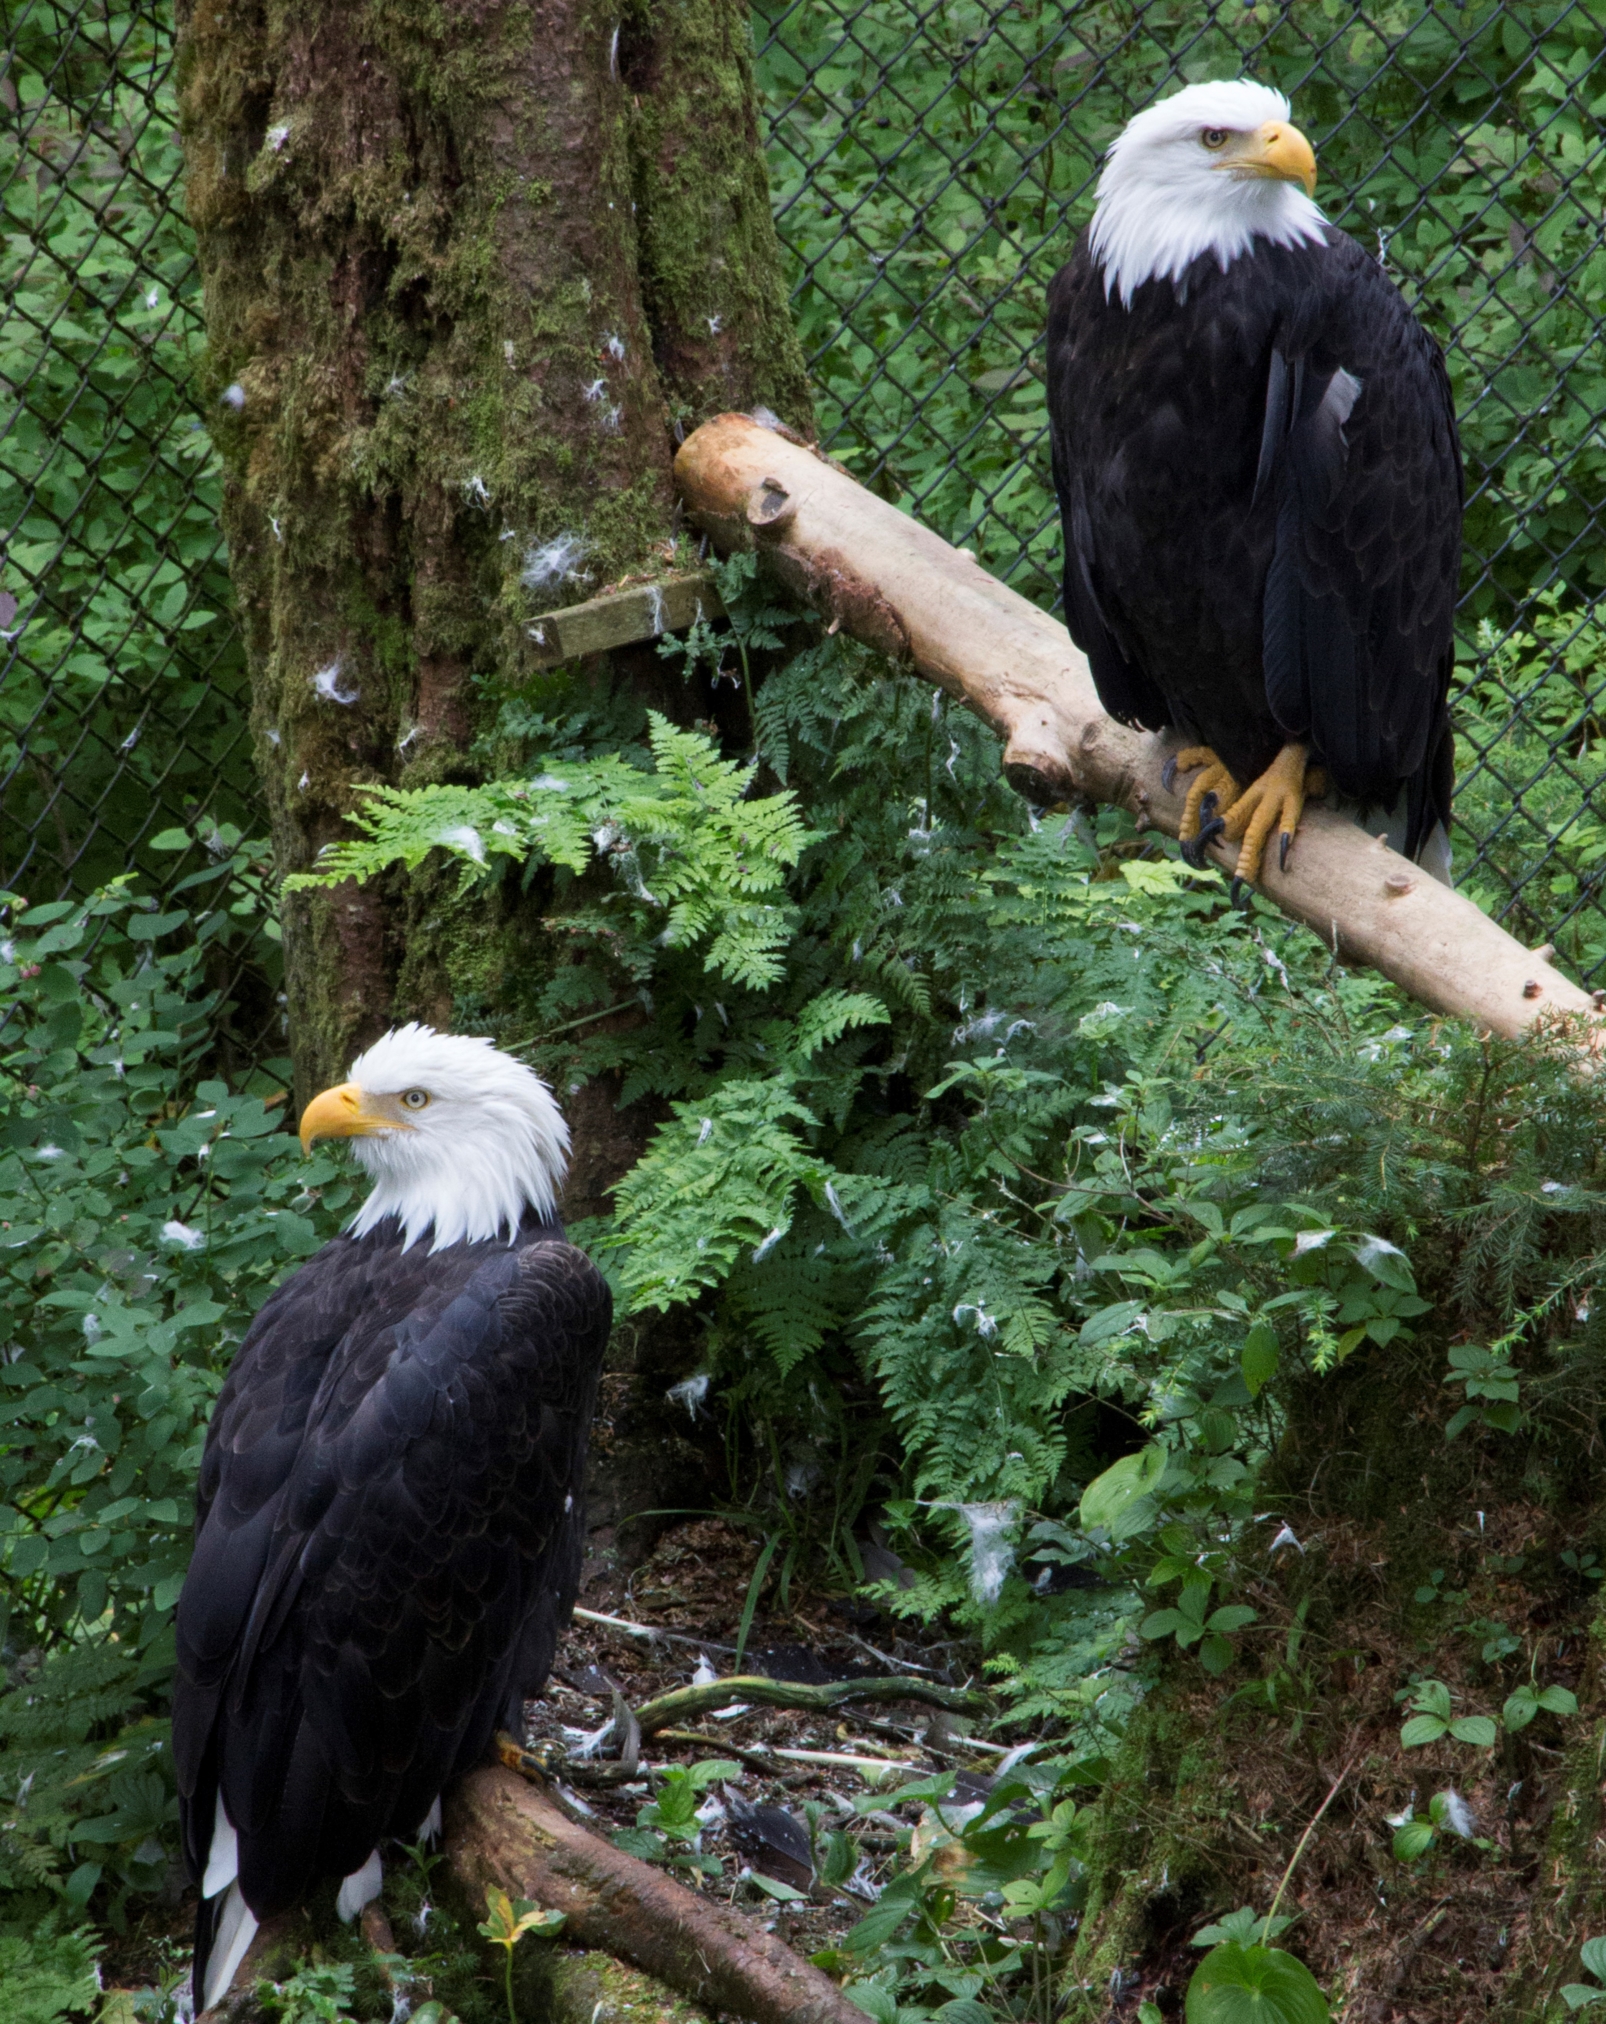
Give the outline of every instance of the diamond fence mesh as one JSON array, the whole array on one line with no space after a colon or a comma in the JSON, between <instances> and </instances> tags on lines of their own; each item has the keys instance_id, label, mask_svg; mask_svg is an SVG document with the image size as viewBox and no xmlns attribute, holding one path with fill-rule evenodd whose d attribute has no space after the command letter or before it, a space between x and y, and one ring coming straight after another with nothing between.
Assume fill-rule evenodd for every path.
<instances>
[{"instance_id":1,"label":"diamond fence mesh","mask_svg":"<svg viewBox=\"0 0 1606 2024\"><path fill-rule=\"evenodd\" d=\"M168 8L100 0L68 6L26 0L8 8L0 74L0 226L4 233L0 349L0 885L39 904L86 893L128 871L174 918L206 912L231 869L260 885L261 855L247 841L263 824L249 757L246 684L219 526L217 459L194 405L190 375L202 340L197 265L181 206L182 160L172 94L173 40ZM249 905L236 878L229 899L248 919L208 935L208 981L219 994L218 1052L250 1062L283 1051L260 906Z\"/></svg>"},{"instance_id":2,"label":"diamond fence mesh","mask_svg":"<svg viewBox=\"0 0 1606 2024\"><path fill-rule=\"evenodd\" d=\"M1377 251L1447 350L1466 450L1469 510L1460 645L1457 861L1462 882L1528 940L1548 939L1586 977L1606 970L1606 667L1598 602L1606 582L1606 248L1606 3L1525 5L1177 0L1065 6L1062 0L764 0L753 16L777 214L829 448L859 474L1045 605L1057 598L1058 532L1050 484L1040 349L1046 284L1088 214L1101 151L1133 109L1198 77L1251 74L1282 87L1317 148L1328 215ZM17 0L0 15L0 213L5 237L0 357L0 884L38 900L87 890L128 869L166 906L214 879L264 825L249 760L246 687L217 520L219 473L191 380L203 333L174 116L170 9L146 0ZM235 943L233 1041L245 1053L279 1050L255 939Z\"/></svg>"},{"instance_id":3,"label":"diamond fence mesh","mask_svg":"<svg viewBox=\"0 0 1606 2024\"><path fill-rule=\"evenodd\" d=\"M1601 591L1606 582L1606 392L1603 114L1606 110L1606 8L1577 4L1353 4L1353 0L1152 0L1067 6L1060 0L770 0L756 15L779 231L795 265L797 318L815 377L828 447L859 474L1044 605L1057 599L1058 525L1051 491L1041 353L1045 287L1089 214L1101 151L1135 109L1187 81L1248 73L1285 90L1317 152L1327 213L1381 257L1447 351L1466 454L1468 501L1460 647L1457 862L1461 882L1530 941L1550 940L1588 976L1606 969L1606 780L1603 776Z\"/></svg>"}]
</instances>

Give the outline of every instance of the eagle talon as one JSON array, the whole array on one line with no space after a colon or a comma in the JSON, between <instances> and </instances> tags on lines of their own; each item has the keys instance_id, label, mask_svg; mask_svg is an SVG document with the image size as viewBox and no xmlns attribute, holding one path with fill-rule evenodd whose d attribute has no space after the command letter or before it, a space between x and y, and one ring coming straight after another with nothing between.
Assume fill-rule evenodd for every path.
<instances>
[{"instance_id":1,"label":"eagle talon","mask_svg":"<svg viewBox=\"0 0 1606 2024\"><path fill-rule=\"evenodd\" d=\"M1181 840L1180 847L1184 860L1195 870L1205 870L1208 861L1204 853L1209 845L1226 830L1225 818L1212 812L1201 825L1196 836ZM1208 797L1212 802L1215 797Z\"/></svg>"},{"instance_id":2,"label":"eagle talon","mask_svg":"<svg viewBox=\"0 0 1606 2024\"><path fill-rule=\"evenodd\" d=\"M1168 756L1162 767L1161 777L1162 785L1167 793L1175 792L1175 782L1178 769L1178 754L1174 753Z\"/></svg>"},{"instance_id":3,"label":"eagle talon","mask_svg":"<svg viewBox=\"0 0 1606 2024\"><path fill-rule=\"evenodd\" d=\"M1259 883L1265 852L1274 831L1279 832L1278 865L1284 871L1308 794L1314 791L1307 766L1308 747L1294 742L1284 746L1268 768L1244 790L1231 807L1223 829L1229 842L1242 842L1235 873L1247 884Z\"/></svg>"},{"instance_id":4,"label":"eagle talon","mask_svg":"<svg viewBox=\"0 0 1606 2024\"><path fill-rule=\"evenodd\" d=\"M1221 831L1221 817L1235 805L1240 793L1237 781L1209 747L1186 747L1174 756L1174 772L1195 771L1197 775L1188 787L1178 831L1179 840L1185 844L1193 841L1200 850ZM1194 857L1189 860L1197 868L1202 866L1202 858Z\"/></svg>"}]
</instances>

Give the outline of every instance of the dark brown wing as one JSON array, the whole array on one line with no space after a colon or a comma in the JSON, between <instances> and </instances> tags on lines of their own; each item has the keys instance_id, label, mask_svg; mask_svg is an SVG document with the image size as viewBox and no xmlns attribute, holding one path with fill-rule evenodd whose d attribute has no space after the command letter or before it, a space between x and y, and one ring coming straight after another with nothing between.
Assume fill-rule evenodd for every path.
<instances>
[{"instance_id":1,"label":"dark brown wing","mask_svg":"<svg viewBox=\"0 0 1606 2024\"><path fill-rule=\"evenodd\" d=\"M1462 475L1452 399L1441 353L1376 261L1336 231L1325 251L1320 295L1313 291L1280 329L1270 361L1259 487L1276 501L1276 542L1265 590L1264 668L1268 701L1285 731L1312 743L1342 792L1366 803L1392 804L1403 782L1412 790L1406 852L1411 855L1436 820L1449 821L1450 751L1447 700L1453 661L1452 620L1459 575Z\"/></svg>"},{"instance_id":2,"label":"dark brown wing","mask_svg":"<svg viewBox=\"0 0 1606 2024\"><path fill-rule=\"evenodd\" d=\"M482 1754L493 1731L542 1680L576 1592L586 1440L612 1305L595 1267L549 1228L534 1241L401 1252L395 1242L339 1240L307 1265L259 1315L218 1404L203 1465L196 1552L180 1604L175 1739L188 1863L197 1875L205 1863L217 1790L238 1833L240 1889L259 1918L292 1905L319 1876L350 1874L386 1834L414 1834L444 1784Z\"/></svg>"}]
</instances>

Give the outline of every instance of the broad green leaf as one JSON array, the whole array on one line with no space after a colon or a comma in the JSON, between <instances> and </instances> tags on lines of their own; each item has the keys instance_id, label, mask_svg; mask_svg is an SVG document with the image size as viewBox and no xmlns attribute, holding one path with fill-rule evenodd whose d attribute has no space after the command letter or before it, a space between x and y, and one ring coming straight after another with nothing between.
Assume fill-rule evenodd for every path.
<instances>
[{"instance_id":1,"label":"broad green leaf","mask_svg":"<svg viewBox=\"0 0 1606 2024\"><path fill-rule=\"evenodd\" d=\"M1331 2012L1323 1992L1305 1965L1283 1949L1227 1941L1208 1954L1191 1977L1185 2003L1186 2024L1330 2024Z\"/></svg>"},{"instance_id":2,"label":"broad green leaf","mask_svg":"<svg viewBox=\"0 0 1606 2024\"><path fill-rule=\"evenodd\" d=\"M1083 1528L1089 1530L1097 1528L1113 1531L1120 1517L1135 1500L1151 1492L1164 1473L1167 1459L1165 1450L1152 1444L1137 1452L1123 1457L1088 1484L1080 1500L1079 1515Z\"/></svg>"},{"instance_id":3,"label":"broad green leaf","mask_svg":"<svg viewBox=\"0 0 1606 2024\"><path fill-rule=\"evenodd\" d=\"M546 1937L555 1935L565 1923L566 1914L521 1899L513 1900L497 1886L486 1886L487 1920L478 1924L477 1930L488 1939L511 1950L520 1938L528 1934Z\"/></svg>"},{"instance_id":4,"label":"broad green leaf","mask_svg":"<svg viewBox=\"0 0 1606 2024\"><path fill-rule=\"evenodd\" d=\"M1585 1968L1599 1980L1606 1983L1606 1937L1591 1937L1580 1945L1580 1957Z\"/></svg>"},{"instance_id":5,"label":"broad green leaf","mask_svg":"<svg viewBox=\"0 0 1606 2024\"><path fill-rule=\"evenodd\" d=\"M1418 1715L1408 1720L1401 1728L1400 1739L1402 1746L1406 1748L1419 1747L1436 1742L1446 1734L1449 1726L1443 1719L1432 1715Z\"/></svg>"},{"instance_id":6,"label":"broad green leaf","mask_svg":"<svg viewBox=\"0 0 1606 2024\"><path fill-rule=\"evenodd\" d=\"M1244 1380L1252 1396L1257 1396L1275 1374L1279 1364L1279 1345L1275 1330L1266 1322L1258 1322L1249 1332L1240 1355L1240 1366Z\"/></svg>"},{"instance_id":7,"label":"broad green leaf","mask_svg":"<svg viewBox=\"0 0 1606 2024\"><path fill-rule=\"evenodd\" d=\"M1393 1838L1393 1852L1396 1859L1402 1862L1413 1862L1426 1852L1435 1839L1435 1829L1431 1821L1418 1817L1404 1823L1395 1831Z\"/></svg>"}]
</instances>

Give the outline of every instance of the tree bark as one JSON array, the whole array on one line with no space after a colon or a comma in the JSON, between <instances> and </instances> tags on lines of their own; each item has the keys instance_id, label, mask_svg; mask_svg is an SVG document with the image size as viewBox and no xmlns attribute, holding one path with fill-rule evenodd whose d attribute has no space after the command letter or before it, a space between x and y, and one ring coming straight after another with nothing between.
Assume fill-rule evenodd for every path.
<instances>
[{"instance_id":1,"label":"tree bark","mask_svg":"<svg viewBox=\"0 0 1606 2024\"><path fill-rule=\"evenodd\" d=\"M1040 804L1077 796L1127 807L1142 825L1177 834L1185 791L1167 791L1161 769L1179 740L1129 730L1103 713L1086 663L1061 624L824 458L737 413L704 424L677 455L676 475L692 513L724 549L758 543L785 583L847 631L899 659L976 710L1004 738L1003 766L1013 785ZM1549 962L1550 950L1527 951L1478 908L1333 810L1307 807L1285 871L1268 852L1261 888L1279 908L1312 928L1336 956L1374 966L1429 1009L1466 1016L1499 1035L1515 1036L1541 1018L1587 1017L1590 1047L1600 1045L1596 1000ZM1236 846L1216 845L1210 855L1227 870L1236 862Z\"/></svg>"},{"instance_id":2,"label":"tree bark","mask_svg":"<svg viewBox=\"0 0 1606 2024\"><path fill-rule=\"evenodd\" d=\"M179 0L189 203L205 282L209 345L206 389L226 470L224 519L253 686L253 724L281 868L303 869L342 828L361 787L475 777L475 745L510 692L560 698L577 664L553 671L538 639L540 615L633 573L664 574L675 557L675 440L714 409L761 404L806 427L807 383L785 305L754 99L747 10L734 0L356 0ZM342 1072L352 1050L399 1015L450 1021L455 995L495 996L507 969L533 960L510 922L454 944L425 875L297 897L285 909L288 1015L300 1093Z\"/></svg>"}]
</instances>

